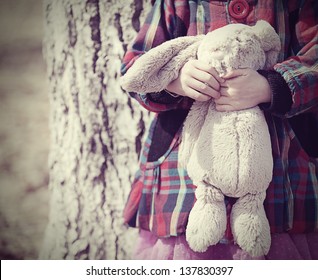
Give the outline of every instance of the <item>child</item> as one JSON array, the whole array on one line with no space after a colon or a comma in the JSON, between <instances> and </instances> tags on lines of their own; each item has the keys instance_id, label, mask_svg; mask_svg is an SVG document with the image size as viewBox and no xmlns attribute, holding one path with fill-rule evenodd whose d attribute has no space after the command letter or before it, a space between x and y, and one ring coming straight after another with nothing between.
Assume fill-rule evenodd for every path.
<instances>
[{"instance_id":1,"label":"child","mask_svg":"<svg viewBox=\"0 0 318 280\"><path fill-rule=\"evenodd\" d=\"M140 236L133 259L252 259L249 255L234 244L229 226L221 243L212 246L204 253L192 252L185 240L185 231L189 213L194 203L194 195L195 187L185 171L178 166L178 142L182 124L194 99L204 101L213 98L219 111L241 110L259 105L264 111L271 136L274 162L273 179L268 189L265 204L266 213L271 226L272 244L269 253L260 259L318 259L318 83L318 5L313 1L234 0L228 1L213 1L157 0L133 43L123 59L122 72L123 75L138 57L150 49L176 37L203 34L230 23L242 23L253 26L260 19L268 21L276 30L280 36L282 45L279 61L272 70L255 71L248 69L239 69L220 78L212 67L196 60L188 61L180 71L179 77L170 83L164 92L142 95L130 93L142 106L156 113L143 148L140 161L140 169L136 176L124 212L125 221L130 225L140 227ZM234 199L227 197L227 209L229 215Z\"/></svg>"}]
</instances>

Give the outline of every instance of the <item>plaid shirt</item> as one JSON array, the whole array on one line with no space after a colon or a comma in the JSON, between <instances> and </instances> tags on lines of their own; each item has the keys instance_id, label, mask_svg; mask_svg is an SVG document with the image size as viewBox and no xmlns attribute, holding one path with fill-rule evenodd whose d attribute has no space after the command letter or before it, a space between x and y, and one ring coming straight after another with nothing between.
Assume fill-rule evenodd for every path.
<instances>
[{"instance_id":1,"label":"plaid shirt","mask_svg":"<svg viewBox=\"0 0 318 280\"><path fill-rule=\"evenodd\" d=\"M292 104L288 111L283 113L273 110L264 111L271 135L274 163L273 179L267 191L267 195L264 205L271 228L271 232L305 232L318 230L318 155L309 154L302 146L291 124L295 116L310 116L308 119L317 130L309 132L317 136L318 126L318 90L317 86L318 76L318 43L318 1L292 0L288 1L258 0L247 0L250 9L246 18L239 20L233 19L229 6L230 1L205 1L164 0L155 2L151 11L135 40L128 50L123 60L122 73L125 73L138 57L150 49L168 40L181 36L203 34L230 23L240 22L252 26L259 18L268 21L280 35L282 47L278 62L273 69L282 76L292 93ZM161 93L169 102L153 98L153 94L141 95L130 93L142 106L156 113L140 158L140 169L137 174L124 211L124 218L127 223L151 231L161 237L175 236L184 233L189 213L195 201L194 193L195 187L185 171L178 166L178 150L180 130L176 133L169 147L159 159L152 161L147 160L152 143L161 139L153 139L154 130L160 114L169 110L190 108L193 101L186 97L174 98ZM234 199L226 199L229 214ZM225 238L230 238L231 234L229 227Z\"/></svg>"}]
</instances>

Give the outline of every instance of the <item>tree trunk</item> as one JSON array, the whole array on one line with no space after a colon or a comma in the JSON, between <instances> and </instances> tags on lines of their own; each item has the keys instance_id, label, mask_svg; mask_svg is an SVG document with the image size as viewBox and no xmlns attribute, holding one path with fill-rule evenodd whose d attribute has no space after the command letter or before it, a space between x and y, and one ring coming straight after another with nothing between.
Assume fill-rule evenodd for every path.
<instances>
[{"instance_id":1,"label":"tree trunk","mask_svg":"<svg viewBox=\"0 0 318 280\"><path fill-rule=\"evenodd\" d=\"M149 119L149 114L144 111L121 90L119 83L121 60L128 44L133 38L150 6L150 1L140 0L88 0L84 1L66 0L44 0L45 31L44 46L44 55L46 60L50 90L50 113L51 147L49 160L50 178L49 186L51 194L49 222L47 227L42 250L40 254L40 259L129 259L136 231L123 226L122 211L129 192L132 180L137 167L142 135Z\"/></svg>"}]
</instances>

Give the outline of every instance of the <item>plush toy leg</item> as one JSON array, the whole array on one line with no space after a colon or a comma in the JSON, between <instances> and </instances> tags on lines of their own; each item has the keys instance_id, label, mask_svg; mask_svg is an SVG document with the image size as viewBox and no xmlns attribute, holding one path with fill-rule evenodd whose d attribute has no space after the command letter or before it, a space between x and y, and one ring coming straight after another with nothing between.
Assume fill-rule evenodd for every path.
<instances>
[{"instance_id":1,"label":"plush toy leg","mask_svg":"<svg viewBox=\"0 0 318 280\"><path fill-rule=\"evenodd\" d=\"M265 193L260 193L258 194L248 194L243 197L239 198L237 202L233 205L232 209L231 218L231 226L234 239L239 246L244 250L248 252L251 256L256 257L261 256L267 254L270 248L271 240L269 223L267 219L263 205L263 202L265 198Z\"/></svg>"},{"instance_id":2,"label":"plush toy leg","mask_svg":"<svg viewBox=\"0 0 318 280\"><path fill-rule=\"evenodd\" d=\"M226 210L224 200L224 196L221 191L212 186L201 183L197 184L196 195L197 200L190 213L186 233L186 239L191 249L197 252L205 252L210 245L216 245L224 235L226 228Z\"/></svg>"}]
</instances>

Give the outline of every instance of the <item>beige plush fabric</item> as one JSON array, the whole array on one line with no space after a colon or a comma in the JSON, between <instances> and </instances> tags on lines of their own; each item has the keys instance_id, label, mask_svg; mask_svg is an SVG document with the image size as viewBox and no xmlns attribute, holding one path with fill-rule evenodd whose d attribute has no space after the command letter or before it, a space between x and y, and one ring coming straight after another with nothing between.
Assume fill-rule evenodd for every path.
<instances>
[{"instance_id":1,"label":"beige plush fabric","mask_svg":"<svg viewBox=\"0 0 318 280\"><path fill-rule=\"evenodd\" d=\"M232 208L231 219L231 226L235 242L244 250L254 256L261 256L268 252L271 244L269 224L263 206L267 188L272 178L273 163L270 136L263 112L258 107L234 112L216 112L214 100L204 102L195 101L184 123L179 153L180 165L186 168L196 187L196 202L190 214L186 232L186 237L190 247L196 252L203 252L211 245L218 243L223 236L226 228L226 212L224 200L224 195L239 198ZM179 71L187 60L196 57L210 64L222 75L233 69L243 68L264 69L272 67L276 62L280 46L280 40L273 28L266 21L258 21L255 26L248 26L241 24L231 24L204 35L189 37L183 37L169 41L153 49L139 58L122 79L122 85L124 89L140 93L159 92L177 77Z\"/></svg>"},{"instance_id":2,"label":"beige plush fabric","mask_svg":"<svg viewBox=\"0 0 318 280\"><path fill-rule=\"evenodd\" d=\"M166 42L157 47L150 50L145 54L134 62L133 66L129 68L126 74L121 79L121 85L123 89L131 92L135 92L143 94L153 92L159 92L165 89L170 82L178 77L179 71L188 60L196 58L198 47L205 35L194 36L180 37Z\"/></svg>"}]
</instances>

